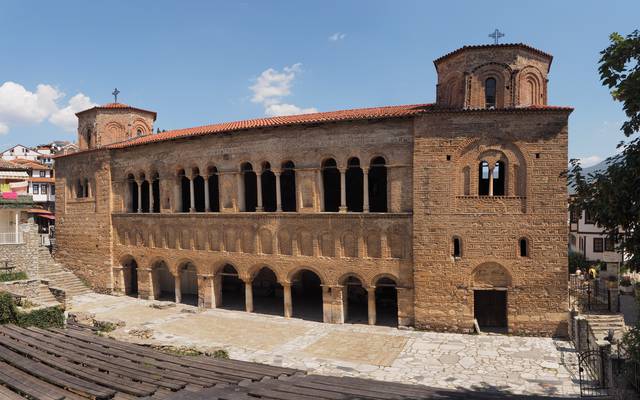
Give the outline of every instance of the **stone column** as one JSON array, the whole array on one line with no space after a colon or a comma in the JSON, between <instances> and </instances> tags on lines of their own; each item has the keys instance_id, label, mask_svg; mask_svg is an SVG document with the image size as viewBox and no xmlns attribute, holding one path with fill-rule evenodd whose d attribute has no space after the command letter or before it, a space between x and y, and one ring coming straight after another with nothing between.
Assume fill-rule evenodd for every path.
<instances>
[{"instance_id":1,"label":"stone column","mask_svg":"<svg viewBox=\"0 0 640 400\"><path fill-rule=\"evenodd\" d=\"M194 177L193 175L189 177L190 200L190 207L189 211L191 212L195 212L196 211L195 206L195 194L194 181Z\"/></svg>"},{"instance_id":2,"label":"stone column","mask_svg":"<svg viewBox=\"0 0 640 400\"><path fill-rule=\"evenodd\" d=\"M136 183L138 187L138 208L137 212L140 213L142 213L142 181L136 181Z\"/></svg>"},{"instance_id":3,"label":"stone column","mask_svg":"<svg viewBox=\"0 0 640 400\"><path fill-rule=\"evenodd\" d=\"M256 176L257 192L257 201L256 212L260 212L264 211L263 203L262 190L262 174Z\"/></svg>"},{"instance_id":4,"label":"stone column","mask_svg":"<svg viewBox=\"0 0 640 400\"><path fill-rule=\"evenodd\" d=\"M376 323L376 312L375 291L375 287L373 286L368 288L367 287L368 305L368 324L371 325L375 325Z\"/></svg>"},{"instance_id":5,"label":"stone column","mask_svg":"<svg viewBox=\"0 0 640 400\"><path fill-rule=\"evenodd\" d=\"M153 181L150 181L149 184L149 213L153 213L154 207L154 196L153 185Z\"/></svg>"},{"instance_id":6,"label":"stone column","mask_svg":"<svg viewBox=\"0 0 640 400\"><path fill-rule=\"evenodd\" d=\"M213 290L213 275L201 275L197 275L198 283L198 308L213 308L214 297Z\"/></svg>"},{"instance_id":7,"label":"stone column","mask_svg":"<svg viewBox=\"0 0 640 400\"><path fill-rule=\"evenodd\" d=\"M243 178L243 173L241 172L237 172L236 174L237 194L238 198L237 199L237 211L246 211L245 206L245 198L243 181L242 176Z\"/></svg>"},{"instance_id":8,"label":"stone column","mask_svg":"<svg viewBox=\"0 0 640 400\"><path fill-rule=\"evenodd\" d=\"M157 292L156 289L157 284L153 278L153 270L150 268L143 268L138 270L138 278L142 274L147 273L147 281L149 286L148 291L147 299L151 300L155 300L159 297L160 293ZM140 283L138 283L138 297L143 298L143 293L140 293Z\"/></svg>"},{"instance_id":9,"label":"stone column","mask_svg":"<svg viewBox=\"0 0 640 400\"><path fill-rule=\"evenodd\" d=\"M143 299L153 300L155 299L153 287L153 281L152 270L149 268L141 268L139 267L137 271L138 281L138 298Z\"/></svg>"},{"instance_id":10,"label":"stone column","mask_svg":"<svg viewBox=\"0 0 640 400\"><path fill-rule=\"evenodd\" d=\"M175 277L175 302L180 304L182 299L181 294L181 285L180 272L178 271L176 276Z\"/></svg>"},{"instance_id":11,"label":"stone column","mask_svg":"<svg viewBox=\"0 0 640 400\"><path fill-rule=\"evenodd\" d=\"M289 319L292 315L292 303L291 284L290 282L286 282L282 284L283 288L284 296L284 317Z\"/></svg>"},{"instance_id":12,"label":"stone column","mask_svg":"<svg viewBox=\"0 0 640 400\"><path fill-rule=\"evenodd\" d=\"M368 169L363 169L363 212L368 213L369 211L369 195L368 174Z\"/></svg>"},{"instance_id":13,"label":"stone column","mask_svg":"<svg viewBox=\"0 0 640 400\"><path fill-rule=\"evenodd\" d=\"M490 164L489 165L489 196L493 196L493 172L495 167L493 163L492 163Z\"/></svg>"},{"instance_id":14,"label":"stone column","mask_svg":"<svg viewBox=\"0 0 640 400\"><path fill-rule=\"evenodd\" d=\"M209 180L209 176L203 176L204 180L204 186L205 191L204 192L205 200L205 212L209 212L211 211L210 202L210 193Z\"/></svg>"},{"instance_id":15,"label":"stone column","mask_svg":"<svg viewBox=\"0 0 640 400\"><path fill-rule=\"evenodd\" d=\"M120 266L114 266L113 269L113 275L114 279L113 286L113 295L122 295L126 294L125 280L124 271L124 267Z\"/></svg>"},{"instance_id":16,"label":"stone column","mask_svg":"<svg viewBox=\"0 0 640 400\"><path fill-rule=\"evenodd\" d=\"M339 212L347 212L346 199L346 170L344 169L340 169L340 196L341 194Z\"/></svg>"},{"instance_id":17,"label":"stone column","mask_svg":"<svg viewBox=\"0 0 640 400\"><path fill-rule=\"evenodd\" d=\"M253 312L253 301L252 286L252 282L250 281L245 281L245 296L246 312L250 312L249 313Z\"/></svg>"},{"instance_id":18,"label":"stone column","mask_svg":"<svg viewBox=\"0 0 640 400\"><path fill-rule=\"evenodd\" d=\"M323 301L323 322L328 323L344 323L343 306L343 287L340 285L331 286L327 285L322 285Z\"/></svg>"},{"instance_id":19,"label":"stone column","mask_svg":"<svg viewBox=\"0 0 640 400\"><path fill-rule=\"evenodd\" d=\"M274 173L276 180L276 209L277 213L282 211L281 200L281 180L280 182L281 172L279 171L274 171Z\"/></svg>"},{"instance_id":20,"label":"stone column","mask_svg":"<svg viewBox=\"0 0 640 400\"><path fill-rule=\"evenodd\" d=\"M323 212L325 211L324 198L324 189L322 177L322 170L320 169L321 170L317 170L317 176L318 198L318 204L319 210L317 211Z\"/></svg>"},{"instance_id":21,"label":"stone column","mask_svg":"<svg viewBox=\"0 0 640 400\"><path fill-rule=\"evenodd\" d=\"M576 343L576 350L579 352L588 350L587 341L588 333L589 335L588 328L588 321L583 316L579 316L575 318L577 327L576 325L577 330L576 334L577 338Z\"/></svg>"}]
</instances>

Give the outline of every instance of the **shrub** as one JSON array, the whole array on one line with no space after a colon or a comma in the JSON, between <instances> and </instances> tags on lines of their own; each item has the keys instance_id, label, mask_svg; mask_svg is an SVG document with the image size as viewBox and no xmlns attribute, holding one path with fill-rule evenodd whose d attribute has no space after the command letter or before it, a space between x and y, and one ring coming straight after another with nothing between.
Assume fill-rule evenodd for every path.
<instances>
[{"instance_id":1,"label":"shrub","mask_svg":"<svg viewBox=\"0 0 640 400\"><path fill-rule=\"evenodd\" d=\"M620 281L620 286L628 287L633 285L632 284L631 280L629 277L625 276L626 277L622 277Z\"/></svg>"},{"instance_id":2,"label":"shrub","mask_svg":"<svg viewBox=\"0 0 640 400\"><path fill-rule=\"evenodd\" d=\"M32 326L44 329L51 328L60 328L64 327L64 311L61 306L53 306L34 310L27 312L17 312L17 325L24 327Z\"/></svg>"},{"instance_id":3,"label":"shrub","mask_svg":"<svg viewBox=\"0 0 640 400\"><path fill-rule=\"evenodd\" d=\"M14 300L10 294L5 292L0 292L0 324L15 324L22 327L26 327L33 326L45 329L53 327L62 328L64 325L64 309L60 306L56 306L32 310L27 312L18 310Z\"/></svg>"},{"instance_id":4,"label":"shrub","mask_svg":"<svg viewBox=\"0 0 640 400\"><path fill-rule=\"evenodd\" d=\"M16 321L16 316L17 312L14 300L10 294L5 292L0 292L0 324L15 323Z\"/></svg>"},{"instance_id":5,"label":"shrub","mask_svg":"<svg viewBox=\"0 0 640 400\"><path fill-rule=\"evenodd\" d=\"M26 273L22 271L17 271L19 272L6 272L0 273L0 282L5 282L19 280L23 280L27 279L27 275Z\"/></svg>"},{"instance_id":6,"label":"shrub","mask_svg":"<svg viewBox=\"0 0 640 400\"><path fill-rule=\"evenodd\" d=\"M588 263L585 258L583 254L574 251L570 251L568 255L568 260L569 272L572 274L576 273L576 269L580 269L585 273Z\"/></svg>"}]
</instances>

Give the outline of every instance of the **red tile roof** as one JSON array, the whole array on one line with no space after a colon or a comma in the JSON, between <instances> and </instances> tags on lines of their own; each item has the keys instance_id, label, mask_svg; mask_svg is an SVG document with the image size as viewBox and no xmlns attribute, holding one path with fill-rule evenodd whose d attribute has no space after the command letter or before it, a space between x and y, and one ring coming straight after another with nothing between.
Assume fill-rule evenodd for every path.
<instances>
[{"instance_id":1,"label":"red tile roof","mask_svg":"<svg viewBox=\"0 0 640 400\"><path fill-rule=\"evenodd\" d=\"M156 112L130 106L126 104L120 103L109 103L102 105L93 107L76 113L76 117L84 113L92 110L101 109L127 109L144 112L153 114L155 121L157 114Z\"/></svg>"},{"instance_id":2,"label":"red tile roof","mask_svg":"<svg viewBox=\"0 0 640 400\"><path fill-rule=\"evenodd\" d=\"M52 169L51 167L35 161L26 159L21 159L20 158L12 160L13 163L25 166L27 168L29 168L39 170L47 170Z\"/></svg>"},{"instance_id":3,"label":"red tile roof","mask_svg":"<svg viewBox=\"0 0 640 400\"><path fill-rule=\"evenodd\" d=\"M216 124L190 128L168 131L157 134L138 137L128 141L111 144L107 148L120 148L167 140L196 136L230 132L249 129L322 123L354 120L395 118L412 116L423 112L433 106L433 104L416 104L414 105L406 105L344 110L337 111L254 119Z\"/></svg>"},{"instance_id":4,"label":"red tile roof","mask_svg":"<svg viewBox=\"0 0 640 400\"><path fill-rule=\"evenodd\" d=\"M543 56L549 58L551 64L552 58L554 57L550 54L530 46L523 43L506 43L502 44L495 44L473 45L464 46L446 54L438 58L433 61L436 66L442 61L450 57L463 51L477 49L502 48L515 48L519 47L533 52Z\"/></svg>"},{"instance_id":5,"label":"red tile roof","mask_svg":"<svg viewBox=\"0 0 640 400\"><path fill-rule=\"evenodd\" d=\"M476 112L489 113L497 112L502 113L534 112L549 111L563 111L570 112L574 108L555 106L536 106L496 109L451 109L438 107L434 104L414 104L407 105L379 107L295 115L237 121L169 131L137 137L126 141L114 143L105 147L54 156L54 158L60 158L106 149L118 149L159 142L199 136L227 133L253 129L303 125L355 120L378 119L400 118L429 113L472 113Z\"/></svg>"},{"instance_id":6,"label":"red tile roof","mask_svg":"<svg viewBox=\"0 0 640 400\"><path fill-rule=\"evenodd\" d=\"M0 159L0 170L4 170L4 171L8 170L12 170L27 171L27 168L8 160Z\"/></svg>"}]
</instances>

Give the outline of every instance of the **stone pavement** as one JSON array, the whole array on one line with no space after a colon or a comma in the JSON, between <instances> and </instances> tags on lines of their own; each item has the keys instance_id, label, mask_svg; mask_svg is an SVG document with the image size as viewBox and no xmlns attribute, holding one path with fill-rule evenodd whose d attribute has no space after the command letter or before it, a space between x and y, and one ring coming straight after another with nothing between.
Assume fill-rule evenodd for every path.
<instances>
[{"instance_id":1,"label":"stone pavement","mask_svg":"<svg viewBox=\"0 0 640 400\"><path fill-rule=\"evenodd\" d=\"M200 310L182 304L159 309L149 305L166 303L95 294L88 294L73 298L69 308L71 312L90 312L99 320L121 320L126 324L109 334L115 338L132 342L181 346L194 346L203 350L226 349L231 358L301 369L324 375L347 376L425 385L438 388L501 391L517 394L576 396L579 392L575 352L569 342L547 338L522 337L499 335L470 335L402 330L387 327L349 324L339 325L219 309Z\"/></svg>"}]
</instances>

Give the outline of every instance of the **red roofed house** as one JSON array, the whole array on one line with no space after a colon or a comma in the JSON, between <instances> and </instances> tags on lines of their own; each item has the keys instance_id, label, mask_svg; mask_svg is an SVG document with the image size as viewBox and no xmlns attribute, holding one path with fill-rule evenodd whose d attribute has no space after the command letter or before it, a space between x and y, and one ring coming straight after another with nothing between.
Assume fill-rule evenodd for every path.
<instances>
[{"instance_id":1,"label":"red roofed house","mask_svg":"<svg viewBox=\"0 0 640 400\"><path fill-rule=\"evenodd\" d=\"M551 335L566 333L567 265L566 183L561 176L567 165L568 118L572 108L547 106L547 85L552 56L523 44L465 46L434 61L438 76L435 103L358 109L223 123L152 134L156 113L116 102L77 113L79 152L56 158L58 206L57 259L87 279L98 291L197 304L201 307L239 308L251 312L274 312L284 316L315 319L330 323L354 322L464 332L474 331L474 325L510 333Z\"/></svg>"}]
</instances>

